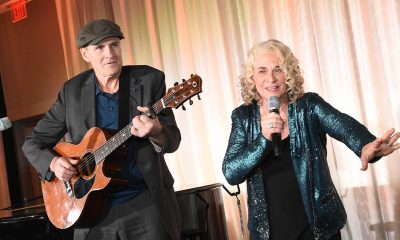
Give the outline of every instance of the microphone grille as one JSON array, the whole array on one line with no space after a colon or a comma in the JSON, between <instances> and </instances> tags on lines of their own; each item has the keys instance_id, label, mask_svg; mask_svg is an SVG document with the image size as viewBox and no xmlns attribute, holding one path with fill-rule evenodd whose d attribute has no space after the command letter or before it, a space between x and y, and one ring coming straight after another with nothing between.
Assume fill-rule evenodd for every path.
<instances>
[{"instance_id":1,"label":"microphone grille","mask_svg":"<svg viewBox=\"0 0 400 240\"><path fill-rule=\"evenodd\" d=\"M269 96L268 101L268 109L270 110L274 109L278 109L279 111L280 103L279 97L275 96Z\"/></svg>"}]
</instances>

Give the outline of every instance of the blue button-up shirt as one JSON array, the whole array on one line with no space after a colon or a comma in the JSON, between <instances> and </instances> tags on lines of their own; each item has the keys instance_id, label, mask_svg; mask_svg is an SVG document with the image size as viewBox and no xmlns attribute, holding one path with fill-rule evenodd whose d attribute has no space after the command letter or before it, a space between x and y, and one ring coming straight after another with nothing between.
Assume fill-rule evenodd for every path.
<instances>
[{"instance_id":1,"label":"blue button-up shirt","mask_svg":"<svg viewBox=\"0 0 400 240\"><path fill-rule=\"evenodd\" d=\"M122 174L128 181L128 186L123 190L119 192L114 193L111 198L112 200L112 204L118 204L123 203L133 198L146 190L146 186L142 175L136 164L134 157L133 150L133 146L128 146L128 157L123 162L122 170ZM119 104L119 91L113 94L101 92L98 83L96 81L96 124L99 128L118 130Z\"/></svg>"}]
</instances>

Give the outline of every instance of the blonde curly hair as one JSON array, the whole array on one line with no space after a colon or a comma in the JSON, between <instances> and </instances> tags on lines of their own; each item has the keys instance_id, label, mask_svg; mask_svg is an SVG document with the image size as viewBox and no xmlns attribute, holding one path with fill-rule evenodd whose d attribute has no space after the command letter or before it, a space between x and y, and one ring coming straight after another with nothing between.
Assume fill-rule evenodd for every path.
<instances>
[{"instance_id":1,"label":"blonde curly hair","mask_svg":"<svg viewBox=\"0 0 400 240\"><path fill-rule=\"evenodd\" d=\"M257 43L249 50L248 55L247 62L243 65L242 72L240 76L241 94L245 105L249 105L254 101L258 102L261 98L256 88L252 77L254 73L254 66L255 59L258 53L263 50L271 50L277 53L277 54L280 59L280 66L285 74L285 82L287 86L287 92L288 98L290 102L294 102L305 93L303 87L304 79L302 75L302 71L299 66L299 62L292 52L290 48L281 42L274 39L270 39L270 40Z\"/></svg>"}]
</instances>

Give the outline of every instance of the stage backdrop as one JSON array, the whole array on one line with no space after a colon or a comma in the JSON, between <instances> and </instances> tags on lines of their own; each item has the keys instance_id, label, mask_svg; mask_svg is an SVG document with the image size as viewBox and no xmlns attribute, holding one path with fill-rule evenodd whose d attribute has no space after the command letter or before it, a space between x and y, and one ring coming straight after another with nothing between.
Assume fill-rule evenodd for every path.
<instances>
[{"instance_id":1,"label":"stage backdrop","mask_svg":"<svg viewBox=\"0 0 400 240\"><path fill-rule=\"evenodd\" d=\"M168 164L176 180L175 188L222 182L231 190L236 188L227 185L222 174L221 165L226 148L231 126L230 114L233 109L241 104L238 86L238 77L248 49L257 42L273 38L281 40L292 48L304 71L306 90L317 92L335 107L359 120L379 137L390 127L400 128L400 112L398 95L400 91L400 2L396 0L338 0L332 1L290 0L144 0L80 0L73 1L55 0L67 76L71 77L88 67L81 59L75 45L76 34L79 28L92 19L101 18L113 19L121 26L125 36L123 47L125 64L146 64L165 70L168 86L195 73L203 78L203 92L201 101L195 100L193 106L187 106L187 111L176 110L175 114L182 133L182 143L177 153L167 155ZM396 239L400 230L400 176L398 172L400 165L399 152L370 166L369 171L361 172L359 159L341 143L329 138L328 145L329 161L332 177L341 196L348 214L348 222L342 233L344 239ZM225 208L230 240L241 239L239 216L235 199L225 194ZM242 184L241 200L246 224L247 216L245 185Z\"/></svg>"}]
</instances>

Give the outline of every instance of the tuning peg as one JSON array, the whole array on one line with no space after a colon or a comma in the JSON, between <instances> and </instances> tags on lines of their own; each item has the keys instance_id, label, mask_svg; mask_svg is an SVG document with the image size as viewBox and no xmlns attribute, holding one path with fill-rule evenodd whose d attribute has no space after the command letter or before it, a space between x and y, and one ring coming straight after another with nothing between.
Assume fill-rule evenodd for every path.
<instances>
[{"instance_id":1,"label":"tuning peg","mask_svg":"<svg viewBox=\"0 0 400 240\"><path fill-rule=\"evenodd\" d=\"M186 110L186 109L184 105L182 105L182 108L185 112Z\"/></svg>"},{"instance_id":2,"label":"tuning peg","mask_svg":"<svg viewBox=\"0 0 400 240\"><path fill-rule=\"evenodd\" d=\"M175 81L174 86L176 86L180 83L176 82Z\"/></svg>"},{"instance_id":3,"label":"tuning peg","mask_svg":"<svg viewBox=\"0 0 400 240\"><path fill-rule=\"evenodd\" d=\"M192 105L193 103L192 99L189 99L189 104Z\"/></svg>"},{"instance_id":4,"label":"tuning peg","mask_svg":"<svg viewBox=\"0 0 400 240\"><path fill-rule=\"evenodd\" d=\"M195 75L193 74L189 75L192 77Z\"/></svg>"},{"instance_id":5,"label":"tuning peg","mask_svg":"<svg viewBox=\"0 0 400 240\"><path fill-rule=\"evenodd\" d=\"M187 80L183 79L182 78L182 82L185 82Z\"/></svg>"},{"instance_id":6,"label":"tuning peg","mask_svg":"<svg viewBox=\"0 0 400 240\"><path fill-rule=\"evenodd\" d=\"M197 95L199 101L200 99L201 101L201 99L200 95Z\"/></svg>"}]
</instances>

